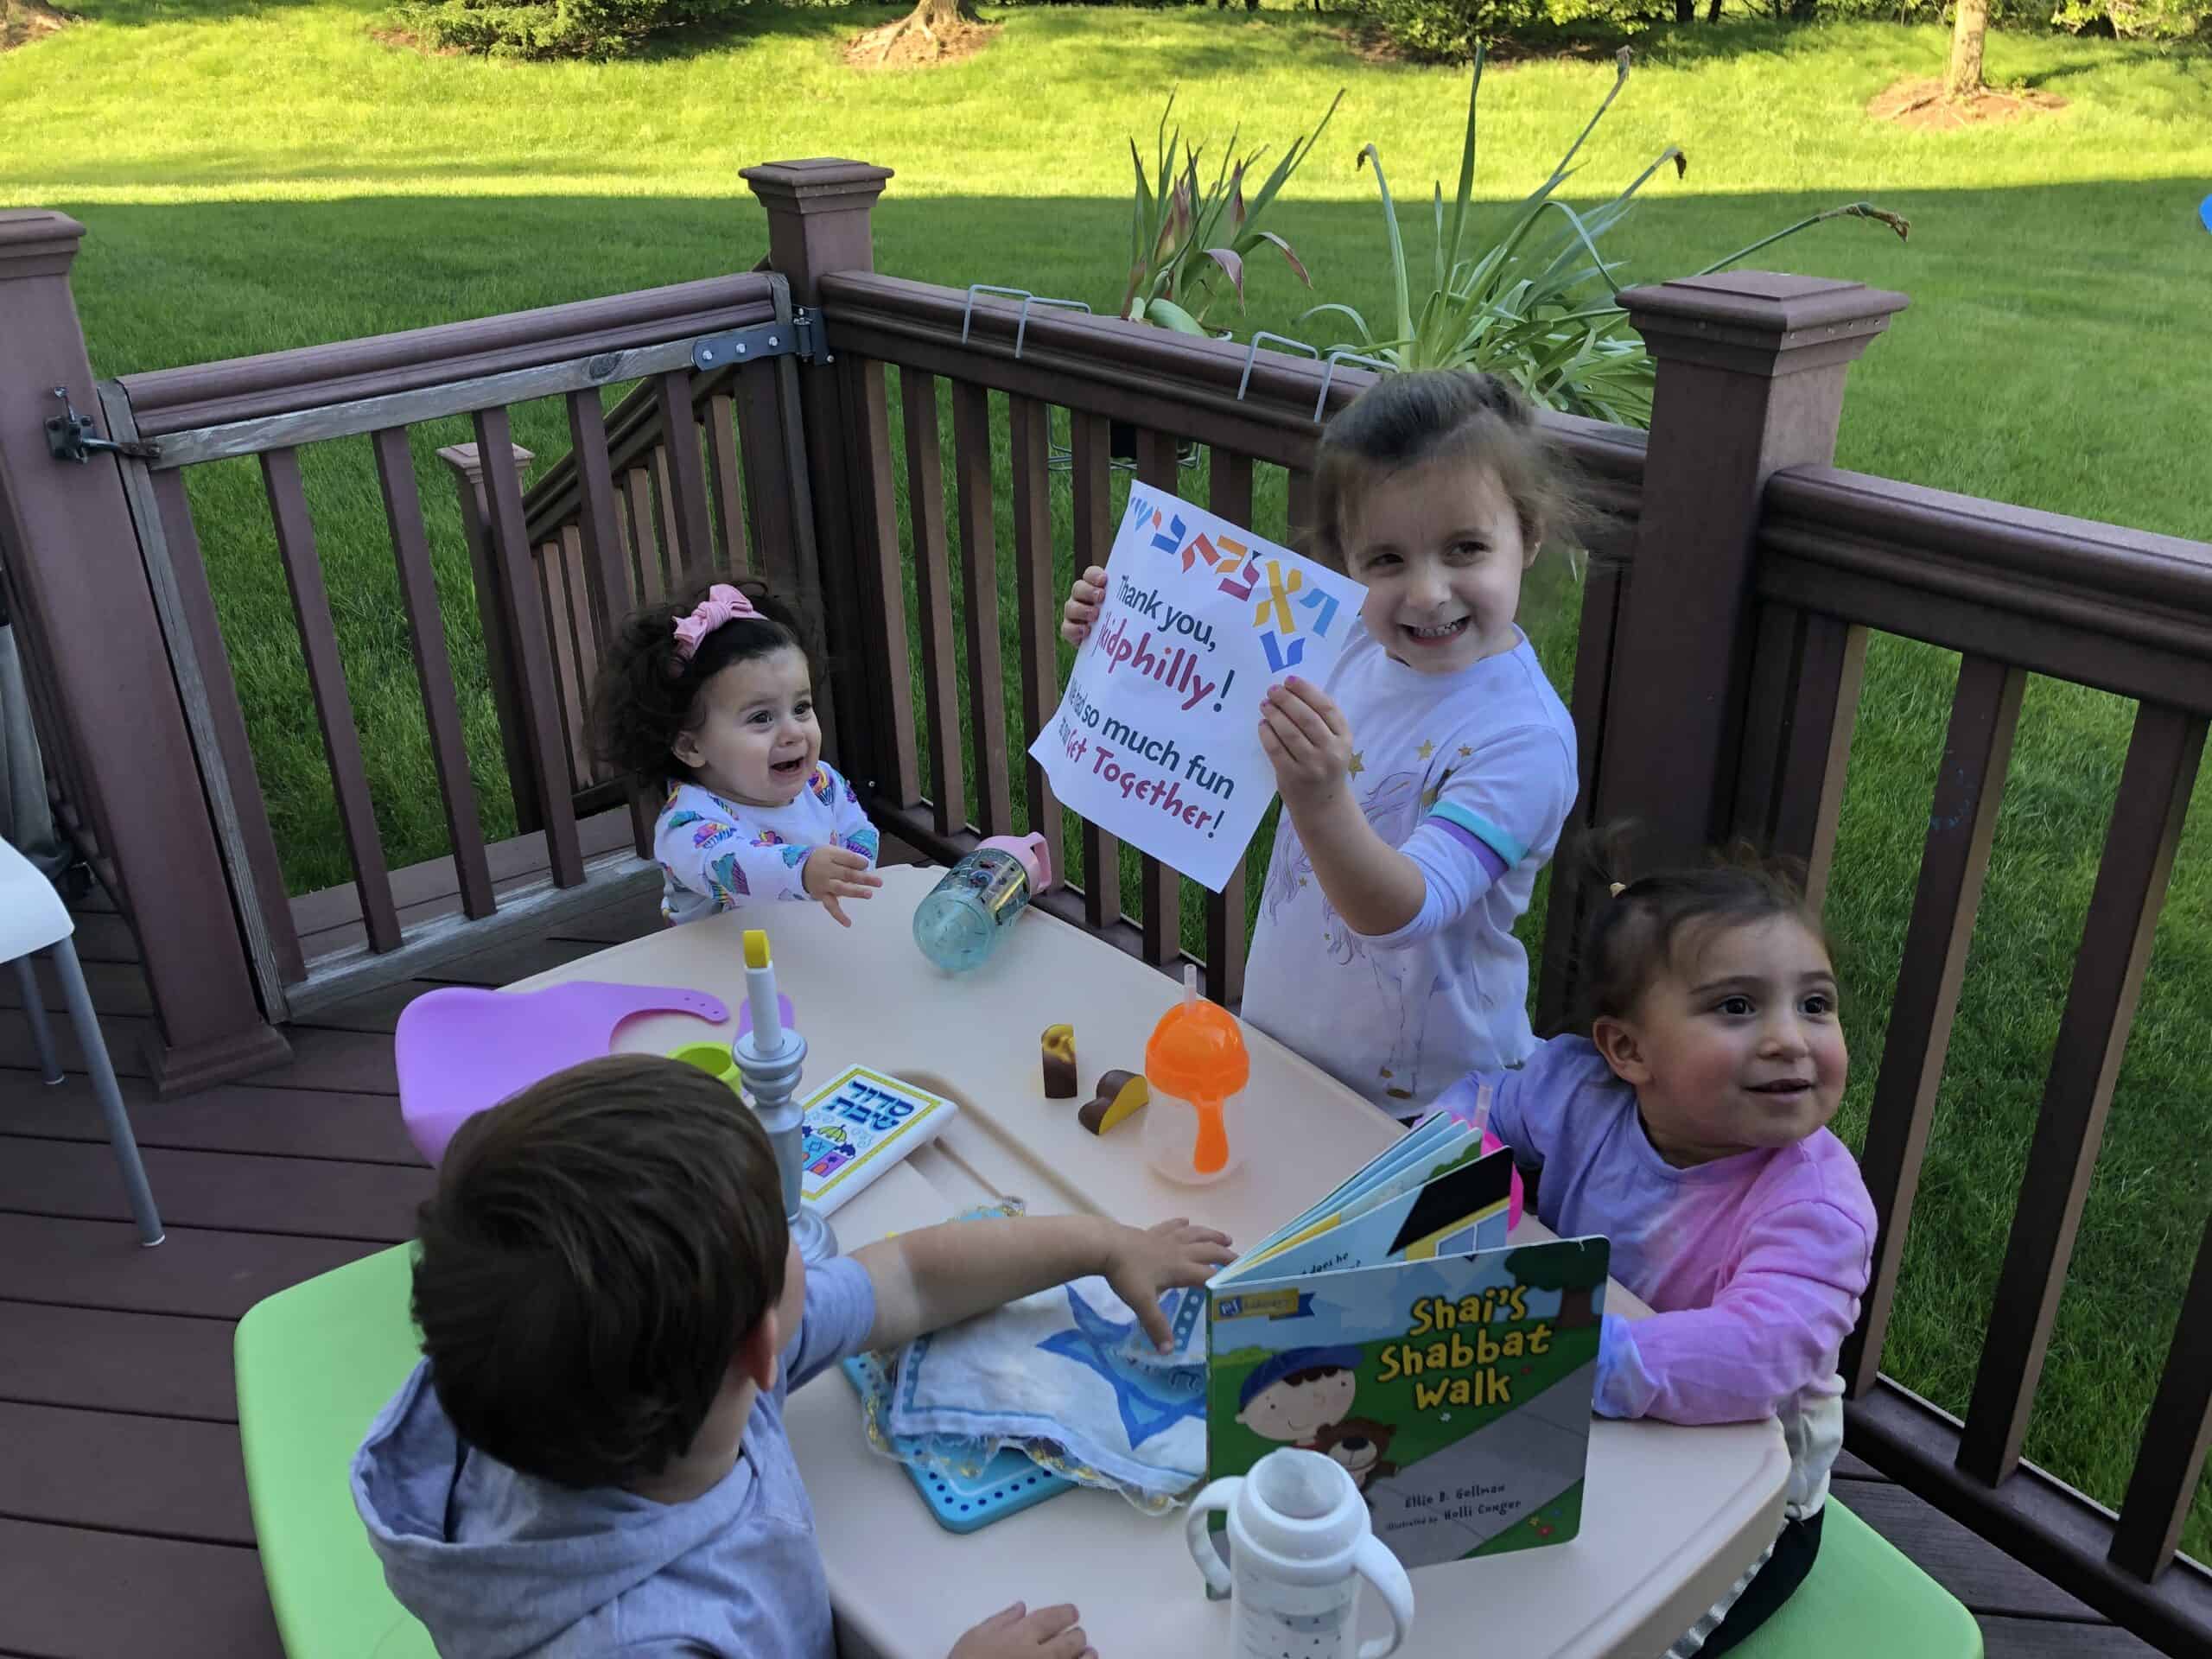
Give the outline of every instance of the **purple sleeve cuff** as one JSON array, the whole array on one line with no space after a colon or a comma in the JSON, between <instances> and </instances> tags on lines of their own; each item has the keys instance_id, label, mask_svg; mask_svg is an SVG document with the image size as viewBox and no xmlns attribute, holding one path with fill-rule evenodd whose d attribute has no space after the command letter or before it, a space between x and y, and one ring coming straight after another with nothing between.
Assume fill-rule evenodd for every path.
<instances>
[{"instance_id":1,"label":"purple sleeve cuff","mask_svg":"<svg viewBox=\"0 0 2212 1659\"><path fill-rule=\"evenodd\" d=\"M1437 814L1427 820L1472 853L1492 881L1501 879L1509 867L1505 859L1486 842L1463 825L1451 818Z\"/></svg>"}]
</instances>

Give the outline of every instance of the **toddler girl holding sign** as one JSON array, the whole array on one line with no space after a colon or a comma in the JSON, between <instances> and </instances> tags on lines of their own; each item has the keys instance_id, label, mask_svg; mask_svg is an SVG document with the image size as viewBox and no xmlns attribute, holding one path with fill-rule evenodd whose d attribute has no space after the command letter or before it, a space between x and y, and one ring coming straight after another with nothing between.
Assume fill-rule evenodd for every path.
<instances>
[{"instance_id":1,"label":"toddler girl holding sign","mask_svg":"<svg viewBox=\"0 0 2212 1659\"><path fill-rule=\"evenodd\" d=\"M1564 461L1515 391L1485 373L1438 371L1387 376L1330 421L1318 448L1313 551L1367 587L1360 625L1321 686L1294 677L1268 692L1259 733L1284 804L1250 955L1243 1016L1397 1116L1410 1119L1465 1071L1517 1065L1535 1046L1526 1012L1527 957L1511 931L1555 844L1578 786L1574 726L1516 621L1522 575L1545 542L1577 518ZM1080 644L1105 597L1105 571L1094 567L1076 582L1065 612L1064 635Z\"/></svg>"}]
</instances>

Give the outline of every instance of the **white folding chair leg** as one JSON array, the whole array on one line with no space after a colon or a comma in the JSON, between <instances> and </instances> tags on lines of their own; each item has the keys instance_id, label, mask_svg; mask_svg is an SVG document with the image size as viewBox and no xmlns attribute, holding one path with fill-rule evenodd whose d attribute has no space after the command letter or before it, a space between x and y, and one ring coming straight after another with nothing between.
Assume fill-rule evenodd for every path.
<instances>
[{"instance_id":1,"label":"white folding chair leg","mask_svg":"<svg viewBox=\"0 0 2212 1659\"><path fill-rule=\"evenodd\" d=\"M65 937L53 944L53 955L107 1132L123 1175L132 1213L143 1246L162 1243L164 1235L99 1022L72 941Z\"/></svg>"},{"instance_id":2,"label":"white folding chair leg","mask_svg":"<svg viewBox=\"0 0 2212 1659\"><path fill-rule=\"evenodd\" d=\"M20 983L24 1013L32 1032L35 1050L41 1064L43 1082L51 1086L64 1082L65 1075L54 1047L31 954L15 958L13 965Z\"/></svg>"}]
</instances>

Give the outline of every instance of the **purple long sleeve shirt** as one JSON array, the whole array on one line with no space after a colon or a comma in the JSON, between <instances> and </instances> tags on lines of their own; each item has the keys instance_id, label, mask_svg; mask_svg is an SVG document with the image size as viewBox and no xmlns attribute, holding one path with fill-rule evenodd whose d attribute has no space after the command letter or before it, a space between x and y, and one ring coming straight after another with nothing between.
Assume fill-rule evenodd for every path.
<instances>
[{"instance_id":1,"label":"purple long sleeve shirt","mask_svg":"<svg viewBox=\"0 0 2212 1659\"><path fill-rule=\"evenodd\" d=\"M1685 1169L1667 1163L1643 1133L1633 1090L1616 1077L1586 1039L1560 1036L1541 1045L1521 1070L1497 1073L1490 1125L1524 1166L1541 1170L1538 1217L1560 1236L1607 1236L1612 1276L1656 1310L1648 1319L1606 1319L1595 1404L1601 1414L1700 1424L1780 1417L1794 1461L1787 1510L1794 1517L1818 1510L1842 1432L1839 1348L1854 1324L1870 1274L1876 1218L1851 1152L1826 1128L1788 1147L1746 1153ZM1480 1077L1471 1075L1441 1096L1437 1107L1471 1117Z\"/></svg>"}]
</instances>

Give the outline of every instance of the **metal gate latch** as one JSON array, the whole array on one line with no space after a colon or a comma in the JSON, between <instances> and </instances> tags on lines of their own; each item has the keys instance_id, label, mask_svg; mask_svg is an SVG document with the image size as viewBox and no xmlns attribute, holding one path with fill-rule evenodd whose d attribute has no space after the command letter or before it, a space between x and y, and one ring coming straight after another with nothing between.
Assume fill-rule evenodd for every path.
<instances>
[{"instance_id":1,"label":"metal gate latch","mask_svg":"<svg viewBox=\"0 0 2212 1659\"><path fill-rule=\"evenodd\" d=\"M159 458L160 445L151 442L122 442L94 435L94 420L73 410L66 386L53 387L53 395L63 404L63 413L48 417L44 423L53 458L85 465L94 453L109 453L129 458L149 461Z\"/></svg>"}]
</instances>

